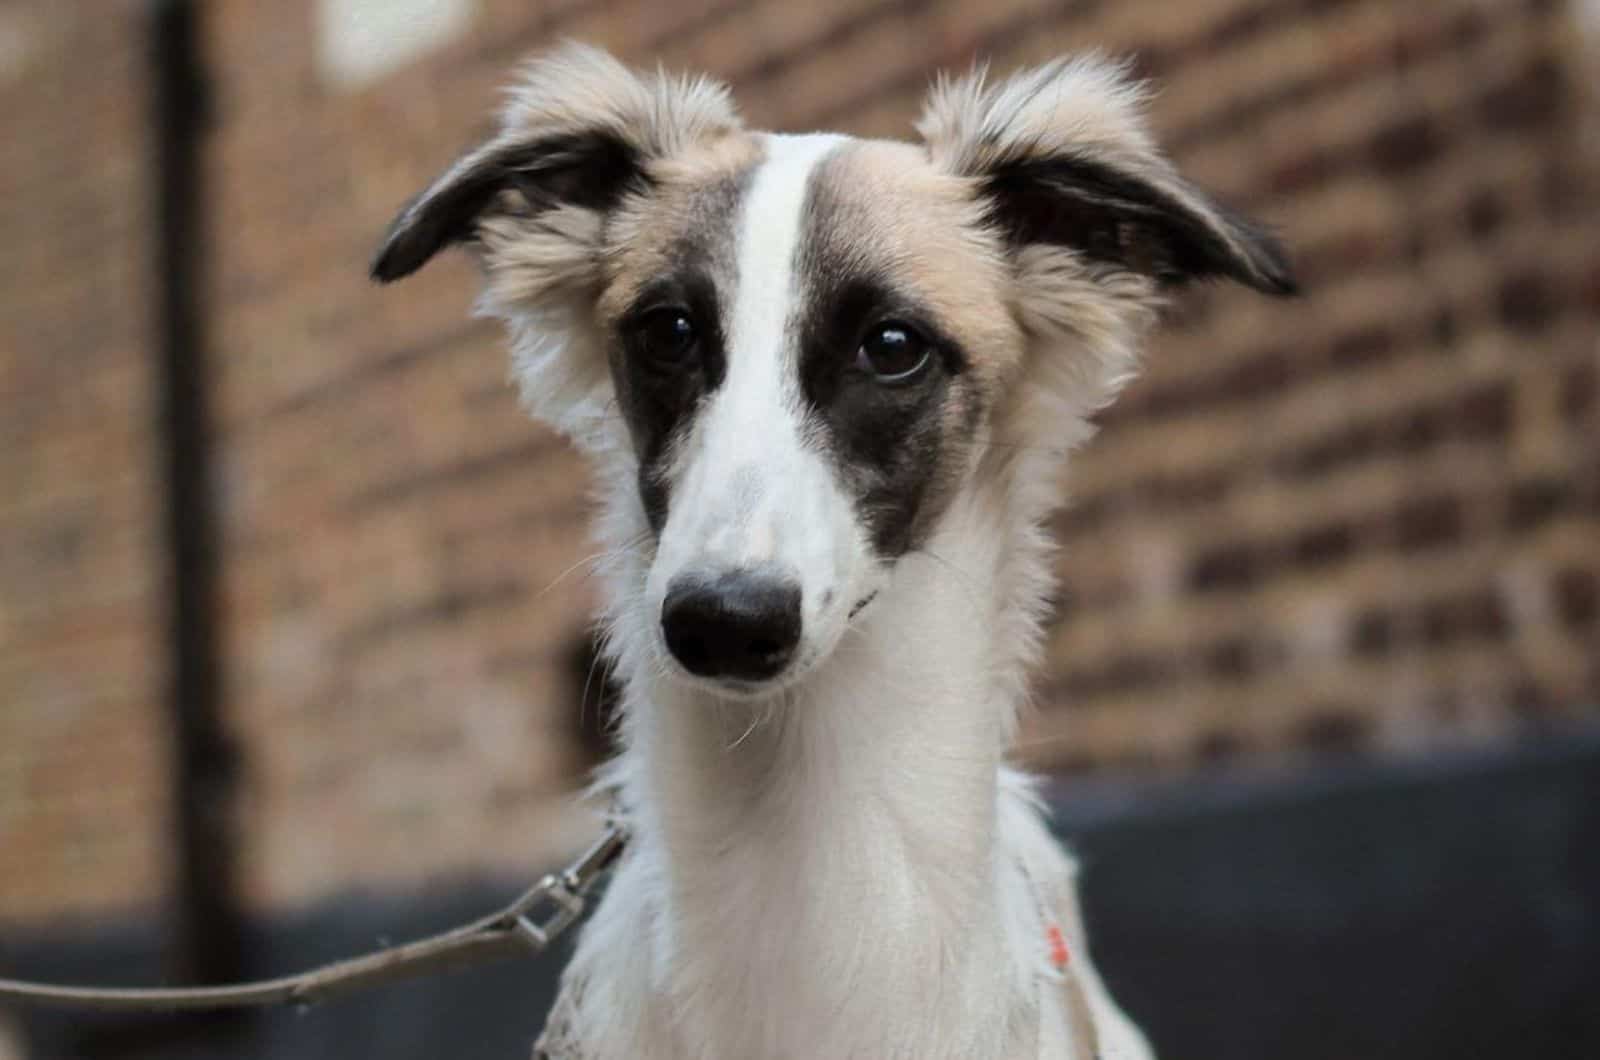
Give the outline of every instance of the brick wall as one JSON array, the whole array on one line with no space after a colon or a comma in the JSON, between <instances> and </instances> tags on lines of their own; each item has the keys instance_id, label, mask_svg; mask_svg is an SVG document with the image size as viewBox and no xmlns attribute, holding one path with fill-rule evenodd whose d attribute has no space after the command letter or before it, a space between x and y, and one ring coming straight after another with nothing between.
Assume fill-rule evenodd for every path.
<instances>
[{"instance_id":1,"label":"brick wall","mask_svg":"<svg viewBox=\"0 0 1600 1060\"><path fill-rule=\"evenodd\" d=\"M1299 748L1408 748L1536 730L1600 702L1600 449L1595 408L1600 269L1592 104L1570 14L1558 3L1308 4L1293 24L1270 17L1294 4L1239 11L1203 35L1205 58L1168 48L1150 63L1168 84L1162 123L1188 169L1279 220L1297 245L1309 297L1293 307L1261 307L1222 293L1187 303L1078 474L1078 506L1061 521L1070 557L1045 714L1036 732L1046 759L1068 764L1179 762Z\"/></svg>"},{"instance_id":2,"label":"brick wall","mask_svg":"<svg viewBox=\"0 0 1600 1060\"><path fill-rule=\"evenodd\" d=\"M1281 305L1220 288L1183 297L1136 382L1075 468L1076 507L1061 517L1063 593L1023 757L1048 769L1184 770L1208 761L1431 746L1538 732L1600 704L1599 214L1594 102L1573 6L1548 0L1196 0L1190 3L688 0L684 3L482 0L464 33L388 76L354 86L319 69L313 3L217 0L206 40L219 94L208 153L215 238L212 284L230 722L248 751L242 825L246 883L254 900L290 902L359 883L419 883L486 868L522 869L583 832L560 799L586 761L572 735L589 607L584 469L569 451L515 409L498 334L467 317L475 276L453 255L415 284L380 292L365 283L364 261L393 210L478 133L511 62L562 35L603 43L628 59L709 70L731 81L752 124L905 136L931 70L988 55L1000 69L1093 44L1130 54L1163 85L1153 116L1183 167L1228 199L1277 221L1298 251L1309 295ZM48 289L8 271L3 298L43 320ZM26 100L32 129L60 124L65 103L42 93ZM83 602L104 582L76 567L51 599ZM0 658L30 656L51 632L4 632ZM37 597L31 566L0 591L8 610ZM33 476L68 428L56 426L21 457ZM16 873L0 872L0 916L18 907ZM52 789L82 798L93 787L73 774ZM75 299L104 298L104 287L63 282ZM96 253L79 243L62 270ZM42 724L14 708L8 726Z\"/></svg>"},{"instance_id":3,"label":"brick wall","mask_svg":"<svg viewBox=\"0 0 1600 1060\"><path fill-rule=\"evenodd\" d=\"M148 899L166 875L167 753L163 701L165 678L159 472L149 377L149 265L143 65L139 43L121 17L100 17L97 4L29 0L0 8L0 258L0 920L102 908Z\"/></svg>"}]
</instances>

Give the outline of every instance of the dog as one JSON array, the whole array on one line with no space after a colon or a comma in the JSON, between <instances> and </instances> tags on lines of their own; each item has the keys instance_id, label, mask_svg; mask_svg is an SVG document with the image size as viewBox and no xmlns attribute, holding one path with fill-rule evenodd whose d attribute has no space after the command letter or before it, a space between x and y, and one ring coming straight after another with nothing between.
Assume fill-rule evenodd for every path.
<instances>
[{"instance_id":1,"label":"dog","mask_svg":"<svg viewBox=\"0 0 1600 1060\"><path fill-rule=\"evenodd\" d=\"M787 1060L791 1058L1147 1060L1151 1047L1108 995L1090 959L1075 893L1075 864L1049 833L1029 782L1006 765L1053 585L1047 518L1063 503L1062 464L1136 366L1136 350L1170 287L1223 278L1278 296L1296 288L1283 248L1266 230L1226 210L1179 175L1154 144L1142 116L1144 92L1122 65L1095 55L1063 59L994 83L981 71L933 85L913 143L748 131L717 81L631 71L604 52L572 44L531 61L511 91L497 128L398 213L371 266L377 281L397 281L455 243L470 249L485 276L479 311L507 324L516 379L528 409L588 453L598 475L607 651L623 688L621 751L598 781L632 832L630 845L580 939L535 1055L553 1060Z\"/></svg>"}]
</instances>

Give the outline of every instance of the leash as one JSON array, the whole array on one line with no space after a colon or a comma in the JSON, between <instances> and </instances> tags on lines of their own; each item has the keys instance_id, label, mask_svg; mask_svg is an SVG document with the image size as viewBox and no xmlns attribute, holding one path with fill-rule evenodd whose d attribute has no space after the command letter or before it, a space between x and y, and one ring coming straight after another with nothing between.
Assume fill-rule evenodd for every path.
<instances>
[{"instance_id":1,"label":"leash","mask_svg":"<svg viewBox=\"0 0 1600 1060\"><path fill-rule=\"evenodd\" d=\"M441 970L515 955L542 952L583 914L589 892L620 857L628 840L627 829L613 818L600 838L563 872L546 875L503 910L461 927L406 944L331 963L295 975L238 984L196 988L95 988L33 983L0 978L0 1001L26 1006L139 1012L228 1009L284 1005L307 1006L340 994Z\"/></svg>"}]
</instances>

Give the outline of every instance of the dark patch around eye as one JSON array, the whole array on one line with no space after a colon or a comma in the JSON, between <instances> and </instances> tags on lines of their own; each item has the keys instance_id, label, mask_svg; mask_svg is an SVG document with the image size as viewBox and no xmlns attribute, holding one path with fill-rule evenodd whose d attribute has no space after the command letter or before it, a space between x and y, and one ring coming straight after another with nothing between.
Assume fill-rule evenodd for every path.
<instances>
[{"instance_id":1,"label":"dark patch around eye","mask_svg":"<svg viewBox=\"0 0 1600 1060\"><path fill-rule=\"evenodd\" d=\"M804 311L800 322L800 374L802 391L814 406L823 407L845 388L873 381L853 367L858 349L875 328L887 322L903 322L930 343L941 376L959 375L968 369L968 361L961 347L932 322L931 315L914 300L895 291L890 281L880 276L850 275L848 262L828 262L826 252L805 255Z\"/></svg>"},{"instance_id":2,"label":"dark patch around eye","mask_svg":"<svg viewBox=\"0 0 1600 1060\"><path fill-rule=\"evenodd\" d=\"M662 364L648 356L649 351L636 347L632 340L637 330L651 325L653 319L674 310L682 310L692 323L698 348L689 367L701 370L707 390L715 389L721 382L726 370L726 354L722 324L722 305L714 282L703 268L689 268L680 273L653 283L642 292L619 323L621 352L632 375L646 376L660 372ZM659 381L666 390L681 380L681 373L671 372L669 378ZM671 397L667 392L657 397Z\"/></svg>"},{"instance_id":3,"label":"dark patch around eye","mask_svg":"<svg viewBox=\"0 0 1600 1060\"><path fill-rule=\"evenodd\" d=\"M649 524L658 534L665 522L669 498L666 473L672 446L700 401L720 384L726 372L726 353L720 301L714 284L704 271L694 270L649 285L621 321L612 344L611 366L619 405L627 421L639 460L639 492ZM696 328L696 349L680 364L665 364L638 347L632 333L649 315L668 305L685 308Z\"/></svg>"},{"instance_id":4,"label":"dark patch around eye","mask_svg":"<svg viewBox=\"0 0 1600 1060\"><path fill-rule=\"evenodd\" d=\"M962 347L937 326L935 315L899 286L891 270L875 268L869 259L873 218L850 194L848 177L825 162L813 176L805 209L805 230L799 260L801 310L795 321L800 389L815 428L880 557L894 558L919 545L943 510L983 408ZM870 328L887 320L905 321L932 343L933 361L913 382L889 387L856 365L856 352Z\"/></svg>"},{"instance_id":5,"label":"dark patch around eye","mask_svg":"<svg viewBox=\"0 0 1600 1060\"><path fill-rule=\"evenodd\" d=\"M669 469L676 443L687 433L695 411L725 378L727 361L723 320L735 283L734 264L739 208L748 182L749 170L701 191L685 215L685 232L670 254L670 268L643 289L615 325L609 344L610 366L620 411L626 420L638 460L638 491L651 530L659 534L665 523L670 503ZM651 312L667 307L686 309L696 329L696 349L681 365L666 364L641 354L629 344L629 332Z\"/></svg>"},{"instance_id":6,"label":"dark patch around eye","mask_svg":"<svg viewBox=\"0 0 1600 1060\"><path fill-rule=\"evenodd\" d=\"M952 393L952 377L938 374L933 380L902 388L885 387L868 380L857 380L837 389L828 405L813 404L816 416L824 426L840 476L856 496L858 510L870 533L875 548L882 556L897 556L914 547L919 531L926 527L930 513L925 506L947 456L946 411L952 401L960 401L960 393Z\"/></svg>"}]
</instances>

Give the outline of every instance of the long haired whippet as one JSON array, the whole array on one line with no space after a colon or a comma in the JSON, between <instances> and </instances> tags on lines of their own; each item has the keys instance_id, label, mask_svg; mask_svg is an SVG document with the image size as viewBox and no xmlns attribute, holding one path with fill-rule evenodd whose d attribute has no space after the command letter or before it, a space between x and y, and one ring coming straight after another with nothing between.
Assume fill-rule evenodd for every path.
<instances>
[{"instance_id":1,"label":"long haired whippet","mask_svg":"<svg viewBox=\"0 0 1600 1060\"><path fill-rule=\"evenodd\" d=\"M509 325L516 377L529 408L591 454L601 480L601 536L617 557L604 576L608 651L625 688L621 754L603 776L632 832L631 844L578 946L537 1054L557 1060L900 1058L1144 1060L1151 1050L1104 990L1086 951L1071 861L1050 836L1026 782L1005 765L1053 578L1046 519L1062 501L1061 456L1091 435L1090 419L1129 377L1164 288L1198 278L1229 278L1274 295L1295 285L1278 243L1183 180L1154 146L1141 117L1142 92L1117 65L1092 57L1058 61L991 86L981 73L934 87L912 143L747 131L718 82L633 73L602 52L570 45L530 64L512 91L495 136L463 157L399 213L372 266L377 280L396 281L454 242L471 247L486 276L481 309Z\"/></svg>"}]
</instances>

